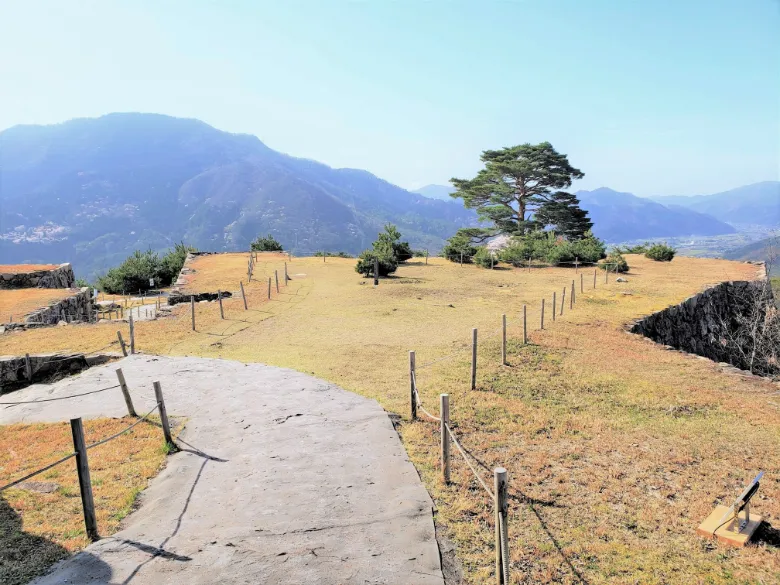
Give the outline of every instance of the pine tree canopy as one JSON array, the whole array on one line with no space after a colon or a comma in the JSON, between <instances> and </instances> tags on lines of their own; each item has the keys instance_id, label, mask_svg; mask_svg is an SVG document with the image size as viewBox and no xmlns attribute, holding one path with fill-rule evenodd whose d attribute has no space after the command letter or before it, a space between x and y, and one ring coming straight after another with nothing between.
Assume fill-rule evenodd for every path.
<instances>
[{"instance_id":1,"label":"pine tree canopy","mask_svg":"<svg viewBox=\"0 0 780 585\"><path fill-rule=\"evenodd\" d=\"M571 186L573 180L582 178L584 174L570 164L566 155L557 152L548 141L534 145L527 143L498 150L485 150L480 158L486 166L472 179L450 179L456 191L450 196L463 199L465 207L477 210L479 219L492 224L498 232L509 234L523 234L541 227L534 217L545 205L552 205L547 214L547 219L554 218L556 226L563 225L565 229L580 231L577 225L584 221L588 223L587 214L579 208L577 198L561 191ZM562 216L575 209L585 215L564 221ZM575 201L567 201L563 195L572 197Z\"/></svg>"}]
</instances>

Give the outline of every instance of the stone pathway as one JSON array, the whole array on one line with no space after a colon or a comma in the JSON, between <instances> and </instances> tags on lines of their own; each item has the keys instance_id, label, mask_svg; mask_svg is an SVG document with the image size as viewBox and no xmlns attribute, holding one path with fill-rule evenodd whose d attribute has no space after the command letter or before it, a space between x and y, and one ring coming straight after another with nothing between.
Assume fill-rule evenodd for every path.
<instances>
[{"instance_id":1,"label":"stone pathway","mask_svg":"<svg viewBox=\"0 0 780 585\"><path fill-rule=\"evenodd\" d=\"M170 415L188 417L180 442L183 450L169 457L167 466L142 494L140 508L126 519L123 531L98 541L34 583L41 585L76 583L138 585L236 583L401 584L444 585L432 518L432 503L386 414L378 404L323 381L294 371L261 365L209 359L132 356L52 385L36 385L4 397L25 400L84 392L116 384L115 369L122 366L138 411L145 413L154 405L152 381L160 380ZM0 408L0 423L67 420L72 417L122 416L127 411L118 389L69 400Z\"/></svg>"}]
</instances>

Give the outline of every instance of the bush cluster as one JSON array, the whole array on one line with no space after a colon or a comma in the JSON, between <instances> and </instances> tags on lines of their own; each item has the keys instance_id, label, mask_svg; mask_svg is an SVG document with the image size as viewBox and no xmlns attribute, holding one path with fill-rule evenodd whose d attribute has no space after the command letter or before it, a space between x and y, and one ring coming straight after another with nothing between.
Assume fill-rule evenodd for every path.
<instances>
[{"instance_id":1,"label":"bush cluster","mask_svg":"<svg viewBox=\"0 0 780 585\"><path fill-rule=\"evenodd\" d=\"M515 236L508 247L503 250L500 255L500 260L518 266L522 265L530 260L539 261L554 265L556 264L573 262L577 260L584 263L593 263L605 257L605 244L588 231L582 239L571 241L556 235L552 232L535 231L523 236Z\"/></svg>"},{"instance_id":2,"label":"bush cluster","mask_svg":"<svg viewBox=\"0 0 780 585\"><path fill-rule=\"evenodd\" d=\"M398 264L406 261L412 257L412 251L409 243L400 241L401 234L394 224L386 224L383 231L379 233L377 240L372 244L372 248L361 253L355 268L356 272L367 278L373 276L374 272L375 259L378 260L379 276L387 276L397 270Z\"/></svg>"},{"instance_id":3,"label":"bush cluster","mask_svg":"<svg viewBox=\"0 0 780 585\"><path fill-rule=\"evenodd\" d=\"M263 252L272 251L283 251L282 245L270 233L266 237L258 236L251 244L251 250Z\"/></svg>"},{"instance_id":4,"label":"bush cluster","mask_svg":"<svg viewBox=\"0 0 780 585\"><path fill-rule=\"evenodd\" d=\"M440 254L443 257L453 262L458 262L471 263L479 248L473 244L470 238L461 234L457 234L448 239Z\"/></svg>"},{"instance_id":5,"label":"bush cluster","mask_svg":"<svg viewBox=\"0 0 780 585\"><path fill-rule=\"evenodd\" d=\"M623 256L617 249L608 254L606 258L601 262L599 263L599 267L605 270L614 271L621 273L628 272L629 266Z\"/></svg>"},{"instance_id":6,"label":"bush cluster","mask_svg":"<svg viewBox=\"0 0 780 585\"><path fill-rule=\"evenodd\" d=\"M667 262L672 260L676 253L676 249L666 244L657 243L652 245L646 250L645 255L646 257L656 261Z\"/></svg>"},{"instance_id":7,"label":"bush cluster","mask_svg":"<svg viewBox=\"0 0 780 585\"><path fill-rule=\"evenodd\" d=\"M342 251L336 252L317 251L314 254L315 257L320 257L324 256L327 257L350 258L354 258L354 256Z\"/></svg>"},{"instance_id":8,"label":"bush cluster","mask_svg":"<svg viewBox=\"0 0 780 585\"><path fill-rule=\"evenodd\" d=\"M111 294L117 294L143 292L151 289L171 285L178 276L188 253L197 251L196 249L181 243L161 257L151 249L144 252L136 251L119 266L111 269L103 276L98 278L96 284L99 290Z\"/></svg>"}]
</instances>

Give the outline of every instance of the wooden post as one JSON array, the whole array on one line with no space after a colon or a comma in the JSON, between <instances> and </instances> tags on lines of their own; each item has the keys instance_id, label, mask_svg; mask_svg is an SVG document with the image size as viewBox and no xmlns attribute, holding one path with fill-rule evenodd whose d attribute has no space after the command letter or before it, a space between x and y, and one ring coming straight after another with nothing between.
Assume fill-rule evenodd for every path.
<instances>
[{"instance_id":1,"label":"wooden post","mask_svg":"<svg viewBox=\"0 0 780 585\"><path fill-rule=\"evenodd\" d=\"M495 521L496 572L497 582L498 585L508 585L509 581L508 568L510 560L503 557L503 549L508 553L507 522L508 511L507 484L507 472L505 468L500 467L494 469Z\"/></svg>"},{"instance_id":2,"label":"wooden post","mask_svg":"<svg viewBox=\"0 0 780 585\"><path fill-rule=\"evenodd\" d=\"M30 357L29 353L25 353L25 366L26 378L28 382L32 383L32 370Z\"/></svg>"},{"instance_id":3,"label":"wooden post","mask_svg":"<svg viewBox=\"0 0 780 585\"><path fill-rule=\"evenodd\" d=\"M271 298L271 277L269 277L268 280L268 300L272 299Z\"/></svg>"},{"instance_id":4,"label":"wooden post","mask_svg":"<svg viewBox=\"0 0 780 585\"><path fill-rule=\"evenodd\" d=\"M287 282L290 280L288 275L288 271L287 262L285 262L284 265L284 276L285 286L287 286Z\"/></svg>"},{"instance_id":5,"label":"wooden post","mask_svg":"<svg viewBox=\"0 0 780 585\"><path fill-rule=\"evenodd\" d=\"M557 294L554 290L552 299L553 311L552 315L553 321L556 321L556 311L557 305L556 294Z\"/></svg>"},{"instance_id":6,"label":"wooden post","mask_svg":"<svg viewBox=\"0 0 780 585\"><path fill-rule=\"evenodd\" d=\"M593 287L595 290L597 283L597 268L594 268L593 283Z\"/></svg>"},{"instance_id":7,"label":"wooden post","mask_svg":"<svg viewBox=\"0 0 780 585\"><path fill-rule=\"evenodd\" d=\"M584 274L582 273L580 273L580 277L581 293L584 293Z\"/></svg>"},{"instance_id":8,"label":"wooden post","mask_svg":"<svg viewBox=\"0 0 780 585\"><path fill-rule=\"evenodd\" d=\"M195 297L191 296L190 302L191 308L191 321L192 331L196 331L196 324L195 303Z\"/></svg>"},{"instance_id":9,"label":"wooden post","mask_svg":"<svg viewBox=\"0 0 780 585\"><path fill-rule=\"evenodd\" d=\"M130 353L135 355L135 341L134 324L133 315L132 317L132 310L129 315L129 319L128 320L129 324L130 342Z\"/></svg>"},{"instance_id":10,"label":"wooden post","mask_svg":"<svg viewBox=\"0 0 780 585\"><path fill-rule=\"evenodd\" d=\"M478 332L477 328L472 328L472 353L471 376L471 389L474 390L476 389L477 361L477 346Z\"/></svg>"},{"instance_id":11,"label":"wooden post","mask_svg":"<svg viewBox=\"0 0 780 585\"><path fill-rule=\"evenodd\" d=\"M523 306L523 344L526 345L527 343L527 306L525 303Z\"/></svg>"},{"instance_id":12,"label":"wooden post","mask_svg":"<svg viewBox=\"0 0 780 585\"><path fill-rule=\"evenodd\" d=\"M463 264L463 253L461 250L460 255L460 265L462 268Z\"/></svg>"},{"instance_id":13,"label":"wooden post","mask_svg":"<svg viewBox=\"0 0 780 585\"><path fill-rule=\"evenodd\" d=\"M566 287L564 287L561 299L560 314L562 317L564 310L564 305L566 297Z\"/></svg>"},{"instance_id":14,"label":"wooden post","mask_svg":"<svg viewBox=\"0 0 780 585\"><path fill-rule=\"evenodd\" d=\"M279 285L278 274L278 270L276 270L274 271L275 281L275 286L277 294L279 293Z\"/></svg>"},{"instance_id":15,"label":"wooden post","mask_svg":"<svg viewBox=\"0 0 780 585\"><path fill-rule=\"evenodd\" d=\"M248 309L247 302L244 289L243 284L244 283L240 282L240 289L242 297L245 310L247 310Z\"/></svg>"},{"instance_id":16,"label":"wooden post","mask_svg":"<svg viewBox=\"0 0 780 585\"><path fill-rule=\"evenodd\" d=\"M170 430L169 422L160 383L156 380L153 384L156 399L158 403L158 407L165 440L167 444L174 445Z\"/></svg>"},{"instance_id":17,"label":"wooden post","mask_svg":"<svg viewBox=\"0 0 780 585\"><path fill-rule=\"evenodd\" d=\"M87 536L93 541L98 539L98 534L93 495L92 491L88 460L86 445L83 432L83 426L81 418L70 419L74 449L76 453L76 464L86 530Z\"/></svg>"},{"instance_id":18,"label":"wooden post","mask_svg":"<svg viewBox=\"0 0 780 585\"><path fill-rule=\"evenodd\" d=\"M425 265L429 264L428 263L428 256L429 252L428 249L426 249L425 254Z\"/></svg>"},{"instance_id":19,"label":"wooden post","mask_svg":"<svg viewBox=\"0 0 780 585\"><path fill-rule=\"evenodd\" d=\"M378 257L374 257L374 286L378 286L379 282L379 264Z\"/></svg>"},{"instance_id":20,"label":"wooden post","mask_svg":"<svg viewBox=\"0 0 780 585\"><path fill-rule=\"evenodd\" d=\"M578 272L578 266L579 264L578 257L575 257L575 274L579 273Z\"/></svg>"},{"instance_id":21,"label":"wooden post","mask_svg":"<svg viewBox=\"0 0 780 585\"><path fill-rule=\"evenodd\" d=\"M124 357L127 357L128 354L126 346L122 336L121 331L117 330L117 335Z\"/></svg>"},{"instance_id":22,"label":"wooden post","mask_svg":"<svg viewBox=\"0 0 780 585\"><path fill-rule=\"evenodd\" d=\"M326 261L326 254L324 250L323 252L323 263L327 262Z\"/></svg>"},{"instance_id":23,"label":"wooden post","mask_svg":"<svg viewBox=\"0 0 780 585\"><path fill-rule=\"evenodd\" d=\"M540 327L543 331L544 327L544 317L545 303L545 299L543 298L541 302L541 327Z\"/></svg>"},{"instance_id":24,"label":"wooden post","mask_svg":"<svg viewBox=\"0 0 780 585\"><path fill-rule=\"evenodd\" d=\"M507 319L506 314L502 314L502 360L501 365L507 365Z\"/></svg>"},{"instance_id":25,"label":"wooden post","mask_svg":"<svg viewBox=\"0 0 780 585\"><path fill-rule=\"evenodd\" d=\"M609 284L608 283L609 265L607 264L605 264L605 284Z\"/></svg>"},{"instance_id":26,"label":"wooden post","mask_svg":"<svg viewBox=\"0 0 780 585\"><path fill-rule=\"evenodd\" d=\"M571 284L570 305L570 310L573 309L573 306L576 301L576 295L575 282L573 279Z\"/></svg>"},{"instance_id":27,"label":"wooden post","mask_svg":"<svg viewBox=\"0 0 780 585\"><path fill-rule=\"evenodd\" d=\"M449 484L450 480L450 444L448 432L446 428L449 422L449 394L440 394L440 420L441 448L441 465L442 477L445 484Z\"/></svg>"},{"instance_id":28,"label":"wooden post","mask_svg":"<svg viewBox=\"0 0 780 585\"><path fill-rule=\"evenodd\" d=\"M221 294L221 291L218 290L218 300L221 318L222 319L224 319L224 312Z\"/></svg>"},{"instance_id":29,"label":"wooden post","mask_svg":"<svg viewBox=\"0 0 780 585\"><path fill-rule=\"evenodd\" d=\"M129 416L137 417L137 414L134 408L127 384L121 368L116 369L116 373L120 386L128 411Z\"/></svg>"},{"instance_id":30,"label":"wooden post","mask_svg":"<svg viewBox=\"0 0 780 585\"><path fill-rule=\"evenodd\" d=\"M417 416L417 404L415 394L416 355L414 350L409 352L409 364L410 386L410 395L411 417L412 421L416 420Z\"/></svg>"}]
</instances>

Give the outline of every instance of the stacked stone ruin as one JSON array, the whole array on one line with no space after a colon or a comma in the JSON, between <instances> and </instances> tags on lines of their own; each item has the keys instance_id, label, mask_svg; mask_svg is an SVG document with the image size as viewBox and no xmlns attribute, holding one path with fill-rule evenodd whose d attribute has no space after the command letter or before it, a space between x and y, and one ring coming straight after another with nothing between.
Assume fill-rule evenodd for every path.
<instances>
[{"instance_id":1,"label":"stacked stone ruin","mask_svg":"<svg viewBox=\"0 0 780 585\"><path fill-rule=\"evenodd\" d=\"M86 322L92 320L93 310L93 303L89 288L75 288L75 277L71 264L65 263L54 268L33 270L14 270L8 266L0 275L0 295L3 290L45 289L70 289L71 294L46 306L24 315L20 315L11 323L2 324L6 330L31 326L54 325L61 323Z\"/></svg>"}]
</instances>

